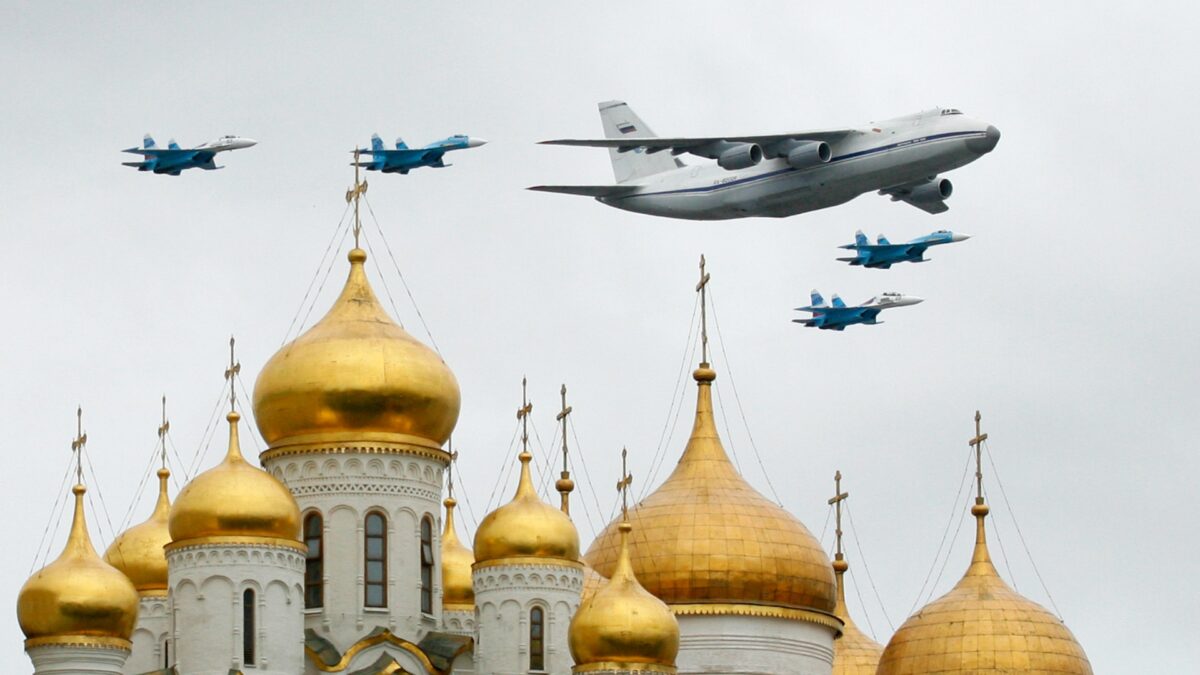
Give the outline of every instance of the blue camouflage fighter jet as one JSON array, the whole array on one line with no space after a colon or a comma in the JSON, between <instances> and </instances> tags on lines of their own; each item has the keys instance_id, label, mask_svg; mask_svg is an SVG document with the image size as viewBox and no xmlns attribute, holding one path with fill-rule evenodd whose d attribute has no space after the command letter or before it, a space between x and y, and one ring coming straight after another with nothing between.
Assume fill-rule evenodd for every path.
<instances>
[{"instance_id":1,"label":"blue camouflage fighter jet","mask_svg":"<svg viewBox=\"0 0 1200 675\"><path fill-rule=\"evenodd\" d=\"M892 244L882 233L878 236L876 244L872 245L860 229L855 235L856 243L840 246L839 248L856 250L857 256L837 259L846 262L853 266L863 266L869 268L888 269L892 264L904 262L918 263L928 261L923 257L927 247L958 242L968 239L970 235L954 233L943 229L901 244Z\"/></svg>"},{"instance_id":2,"label":"blue camouflage fighter jet","mask_svg":"<svg viewBox=\"0 0 1200 675\"><path fill-rule=\"evenodd\" d=\"M125 149L123 152L143 155L144 160L140 162L122 162L123 165L136 168L140 171L177 176L184 170L194 168L214 171L225 167L215 165L215 155L220 152L248 148L258 144L252 139L230 135L223 136L217 140L191 148L183 148L173 139L169 140L167 148L159 148L151 135L145 134L143 146Z\"/></svg>"},{"instance_id":3,"label":"blue camouflage fighter jet","mask_svg":"<svg viewBox=\"0 0 1200 675\"><path fill-rule=\"evenodd\" d=\"M796 311L812 312L811 318L793 319L793 322L820 329L842 331L847 325L860 324L876 325L883 322L877 320L878 314L885 309L912 305L924 302L922 298L889 292L884 293L856 306L849 306L836 294L832 295L831 304L826 305L823 296L815 289L811 293L811 306L796 308Z\"/></svg>"},{"instance_id":4,"label":"blue camouflage fighter jet","mask_svg":"<svg viewBox=\"0 0 1200 675\"><path fill-rule=\"evenodd\" d=\"M357 162L357 166L365 167L369 171L406 174L413 169L423 167L443 168L449 166L443 160L444 154L449 151L473 148L487 144L486 140L457 134L447 138L433 142L421 148L410 148L401 138L397 138L394 149L387 149L378 134L374 134L371 139L372 147L355 150L356 155L370 155L371 159Z\"/></svg>"}]
</instances>

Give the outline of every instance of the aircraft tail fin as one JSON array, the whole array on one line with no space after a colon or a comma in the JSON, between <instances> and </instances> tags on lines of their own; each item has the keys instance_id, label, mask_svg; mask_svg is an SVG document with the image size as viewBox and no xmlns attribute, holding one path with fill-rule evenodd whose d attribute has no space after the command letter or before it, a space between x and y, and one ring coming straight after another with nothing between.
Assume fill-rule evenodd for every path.
<instances>
[{"instance_id":1,"label":"aircraft tail fin","mask_svg":"<svg viewBox=\"0 0 1200 675\"><path fill-rule=\"evenodd\" d=\"M395 141L395 149L400 150L404 150L410 148L405 142L402 137L397 137Z\"/></svg>"},{"instance_id":2,"label":"aircraft tail fin","mask_svg":"<svg viewBox=\"0 0 1200 675\"><path fill-rule=\"evenodd\" d=\"M180 145L173 138L168 141L168 149L175 150L180 150Z\"/></svg>"},{"instance_id":3,"label":"aircraft tail fin","mask_svg":"<svg viewBox=\"0 0 1200 675\"><path fill-rule=\"evenodd\" d=\"M810 292L811 307L819 307L824 306L825 302L823 297L818 290L814 289Z\"/></svg>"},{"instance_id":4,"label":"aircraft tail fin","mask_svg":"<svg viewBox=\"0 0 1200 675\"><path fill-rule=\"evenodd\" d=\"M890 241L882 234L879 234L877 238L877 244L882 245L890 245Z\"/></svg>"},{"instance_id":5,"label":"aircraft tail fin","mask_svg":"<svg viewBox=\"0 0 1200 675\"><path fill-rule=\"evenodd\" d=\"M842 300L838 294L834 294L831 299L831 306L837 308L845 308L846 306L845 302Z\"/></svg>"},{"instance_id":6,"label":"aircraft tail fin","mask_svg":"<svg viewBox=\"0 0 1200 675\"><path fill-rule=\"evenodd\" d=\"M152 136L148 133L144 135L143 144L143 148L147 149L156 148L156 143Z\"/></svg>"},{"instance_id":7,"label":"aircraft tail fin","mask_svg":"<svg viewBox=\"0 0 1200 675\"><path fill-rule=\"evenodd\" d=\"M639 149L622 153L618 148L610 148L609 152L615 178L618 183L623 183L679 168L682 164L668 153L663 152L651 154ZM645 123L623 101L608 101L597 104L606 138L652 138L656 136Z\"/></svg>"},{"instance_id":8,"label":"aircraft tail fin","mask_svg":"<svg viewBox=\"0 0 1200 675\"><path fill-rule=\"evenodd\" d=\"M856 244L860 246L864 246L869 245L869 241L868 237L864 234L862 230L858 230L855 234L855 240Z\"/></svg>"},{"instance_id":9,"label":"aircraft tail fin","mask_svg":"<svg viewBox=\"0 0 1200 675\"><path fill-rule=\"evenodd\" d=\"M384 150L384 144L382 140L378 134L373 134L371 138L371 146L373 150Z\"/></svg>"}]
</instances>

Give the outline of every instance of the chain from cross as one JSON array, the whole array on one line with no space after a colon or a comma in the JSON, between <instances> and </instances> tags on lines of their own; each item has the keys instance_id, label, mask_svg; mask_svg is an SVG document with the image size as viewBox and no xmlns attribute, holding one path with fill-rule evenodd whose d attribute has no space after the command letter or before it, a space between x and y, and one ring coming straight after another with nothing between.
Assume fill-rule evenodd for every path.
<instances>
[{"instance_id":1,"label":"chain from cross","mask_svg":"<svg viewBox=\"0 0 1200 675\"><path fill-rule=\"evenodd\" d=\"M627 468L627 448L622 448L622 478L616 483L616 489L621 493L622 505L622 513L623 521L628 522L628 506L627 501L628 491L632 483L633 477Z\"/></svg>"},{"instance_id":2,"label":"chain from cross","mask_svg":"<svg viewBox=\"0 0 1200 675\"><path fill-rule=\"evenodd\" d=\"M164 394L162 397L162 421L157 431L161 448L161 458L162 468L166 468L167 459L166 436L170 428L170 424L167 418L166 409L166 398Z\"/></svg>"},{"instance_id":3,"label":"chain from cross","mask_svg":"<svg viewBox=\"0 0 1200 675\"><path fill-rule=\"evenodd\" d=\"M701 314L702 320L701 330L702 352L702 363L707 366L708 362L708 342L706 312L706 288L711 276L705 271L706 267L706 259L702 253L700 260L700 279L696 287L696 292L700 293L701 299Z\"/></svg>"},{"instance_id":4,"label":"chain from cross","mask_svg":"<svg viewBox=\"0 0 1200 675\"><path fill-rule=\"evenodd\" d=\"M842 502L849 497L849 492L842 492L840 485L842 475L839 470L835 472L834 481L835 479L835 496L828 500L828 504L835 506L836 514L835 524L836 544L836 559L840 560L843 556L842 545Z\"/></svg>"},{"instance_id":5,"label":"chain from cross","mask_svg":"<svg viewBox=\"0 0 1200 675\"><path fill-rule=\"evenodd\" d=\"M77 409L77 433L71 444L72 453L75 454L76 464L77 484L83 484L82 467L82 454L87 442L87 434L82 431L82 410L80 405Z\"/></svg>"},{"instance_id":6,"label":"chain from cross","mask_svg":"<svg viewBox=\"0 0 1200 675\"><path fill-rule=\"evenodd\" d=\"M231 411L234 411L236 407L236 389L235 378L240 372L240 364L235 357L235 338L231 335L230 342L230 365L225 371L224 376L230 385L230 397Z\"/></svg>"},{"instance_id":7,"label":"chain from cross","mask_svg":"<svg viewBox=\"0 0 1200 675\"><path fill-rule=\"evenodd\" d=\"M359 248L359 242L361 230L361 224L359 208L359 198L367 192L368 184L365 180L360 181L359 172L359 164L360 152L357 148L354 152L355 180L354 186L348 189L345 196L347 204L353 201L354 205L354 224L353 231L355 242L355 248Z\"/></svg>"},{"instance_id":8,"label":"chain from cross","mask_svg":"<svg viewBox=\"0 0 1200 675\"><path fill-rule=\"evenodd\" d=\"M976 470L977 494L976 503L983 504L982 481L982 468L981 457L982 443L987 440L988 435L981 432L981 413L977 410L975 414L975 436L969 442L969 446L974 448L976 457Z\"/></svg>"},{"instance_id":9,"label":"chain from cross","mask_svg":"<svg viewBox=\"0 0 1200 675\"><path fill-rule=\"evenodd\" d=\"M517 412L517 418L522 422L522 446L523 452L528 452L528 436L527 429L528 417L533 408L532 403L528 402L527 391L527 379L523 377L522 382L522 405Z\"/></svg>"}]
</instances>

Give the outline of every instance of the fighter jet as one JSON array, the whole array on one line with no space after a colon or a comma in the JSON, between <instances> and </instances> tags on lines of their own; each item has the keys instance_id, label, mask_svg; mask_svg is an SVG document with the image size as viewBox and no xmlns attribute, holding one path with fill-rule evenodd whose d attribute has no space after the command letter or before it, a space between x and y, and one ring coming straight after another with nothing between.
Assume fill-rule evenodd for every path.
<instances>
[{"instance_id":1,"label":"fighter jet","mask_svg":"<svg viewBox=\"0 0 1200 675\"><path fill-rule=\"evenodd\" d=\"M435 141L421 148L409 148L402 138L397 138L394 149L386 149L382 140L377 134L373 134L371 140L373 146L369 149L364 148L353 151L359 155L370 155L373 159L357 162L358 166L364 167L369 171L380 171L384 173L397 173L406 174L413 169L427 166L435 168L443 168L451 165L443 163L443 155L449 151L479 147L487 143L486 140L457 134L445 139Z\"/></svg>"},{"instance_id":2,"label":"fighter jet","mask_svg":"<svg viewBox=\"0 0 1200 675\"><path fill-rule=\"evenodd\" d=\"M657 138L625 102L611 101L598 104L606 138L594 140L564 139L541 142L545 144L608 148L617 185L538 185L530 190L589 196L609 206L651 215L694 220L713 220L752 217L785 217L842 204L872 190L933 214L945 212L954 186L939 174L965 165L994 150L1001 133L994 125L970 117L955 108L938 108L865 126L767 135ZM708 165L684 165L676 156L685 153L716 161Z\"/></svg>"},{"instance_id":3,"label":"fighter jet","mask_svg":"<svg viewBox=\"0 0 1200 675\"><path fill-rule=\"evenodd\" d=\"M957 234L943 229L912 240L906 243L893 244L881 233L877 239L877 244L872 245L860 229L855 235L856 243L840 246L839 248L856 250L858 254L854 257L837 258L854 266L863 266L869 268L889 269L892 264L906 262L918 263L928 261L923 256L928 247L938 245L963 241L970 238L968 234Z\"/></svg>"},{"instance_id":4,"label":"fighter jet","mask_svg":"<svg viewBox=\"0 0 1200 675\"><path fill-rule=\"evenodd\" d=\"M807 327L816 327L823 330L843 330L846 326L856 324L868 324L872 325L884 323L875 319L883 309L913 305L922 302L922 298L887 292L872 298L861 305L849 306L836 294L832 296L831 304L826 305L824 299L815 288L811 293L811 306L796 308L796 311L812 312L813 317L792 320Z\"/></svg>"},{"instance_id":5,"label":"fighter jet","mask_svg":"<svg viewBox=\"0 0 1200 675\"><path fill-rule=\"evenodd\" d=\"M194 168L213 170L224 168L215 164L215 155L220 152L252 147L258 143L248 138L229 135L223 136L217 140L191 148L183 148L173 139L169 140L167 148L159 148L152 137L148 134L144 136L143 147L126 148L123 152L143 155L146 160L139 162L122 162L126 166L134 167L141 171L178 176L184 170Z\"/></svg>"}]
</instances>

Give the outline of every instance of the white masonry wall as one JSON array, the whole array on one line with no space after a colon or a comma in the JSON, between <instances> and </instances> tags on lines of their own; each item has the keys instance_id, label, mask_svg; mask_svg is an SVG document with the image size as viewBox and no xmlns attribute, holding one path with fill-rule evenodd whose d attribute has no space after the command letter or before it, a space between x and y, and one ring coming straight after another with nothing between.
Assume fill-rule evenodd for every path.
<instances>
[{"instance_id":1,"label":"white masonry wall","mask_svg":"<svg viewBox=\"0 0 1200 675\"><path fill-rule=\"evenodd\" d=\"M113 647L70 645L45 645L26 649L27 653L34 665L34 675L121 675L123 665L130 654L129 650Z\"/></svg>"},{"instance_id":2,"label":"white masonry wall","mask_svg":"<svg viewBox=\"0 0 1200 675\"><path fill-rule=\"evenodd\" d=\"M256 604L256 663L247 672L259 675L297 675L304 672L303 589L304 555L298 550L280 545L240 543L209 543L168 549L168 580L172 601L172 644L175 654L172 658L182 675L228 675L229 670L243 670L243 594L246 589L254 589Z\"/></svg>"},{"instance_id":3,"label":"white masonry wall","mask_svg":"<svg viewBox=\"0 0 1200 675\"><path fill-rule=\"evenodd\" d=\"M344 447L331 451L278 456L265 461L265 469L288 486L302 511L302 520L314 510L322 514L324 529L324 606L305 611L304 625L331 642L342 652L377 627L384 627L399 637L417 643L427 632L440 629L442 601L440 547L443 461L414 455ZM387 514L387 608L365 608L365 559L364 518L372 509ZM431 518L434 563L432 613L420 612L420 522L423 517Z\"/></svg>"},{"instance_id":4,"label":"white masonry wall","mask_svg":"<svg viewBox=\"0 0 1200 675\"><path fill-rule=\"evenodd\" d=\"M465 610L443 608L442 618L443 624L441 630L445 632L472 637L474 637L476 627L475 612L473 608L469 611Z\"/></svg>"},{"instance_id":5,"label":"white masonry wall","mask_svg":"<svg viewBox=\"0 0 1200 675\"><path fill-rule=\"evenodd\" d=\"M483 566L473 569L473 584L478 615L474 662L476 672L492 675L513 675L529 673L529 613L534 606L541 606L545 613L544 640L545 648L543 672L553 675L570 675L573 662L568 645L568 631L571 619L579 606L583 583L582 565L557 564L550 561Z\"/></svg>"},{"instance_id":6,"label":"white masonry wall","mask_svg":"<svg viewBox=\"0 0 1200 675\"><path fill-rule=\"evenodd\" d=\"M124 675L138 675L162 669L175 662L173 647L168 644L171 630L170 600L166 594L162 595L142 595L139 600L139 611L135 629L131 637L132 651L123 669Z\"/></svg>"},{"instance_id":7,"label":"white masonry wall","mask_svg":"<svg viewBox=\"0 0 1200 675\"><path fill-rule=\"evenodd\" d=\"M731 615L701 616L677 615L681 636L677 665L679 675L832 675L834 629L812 623L778 618Z\"/></svg>"}]
</instances>

